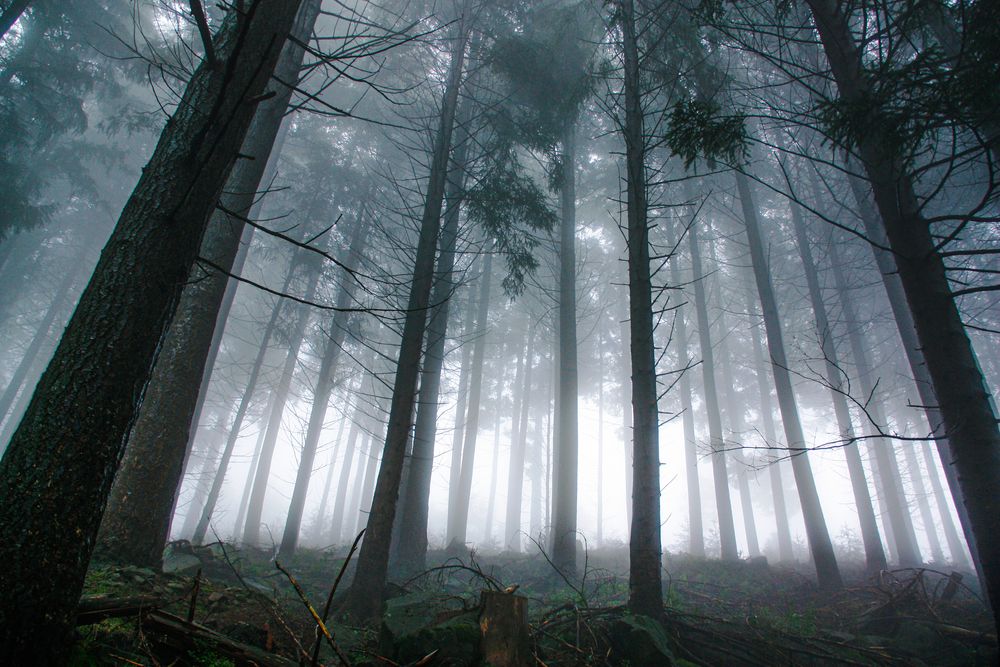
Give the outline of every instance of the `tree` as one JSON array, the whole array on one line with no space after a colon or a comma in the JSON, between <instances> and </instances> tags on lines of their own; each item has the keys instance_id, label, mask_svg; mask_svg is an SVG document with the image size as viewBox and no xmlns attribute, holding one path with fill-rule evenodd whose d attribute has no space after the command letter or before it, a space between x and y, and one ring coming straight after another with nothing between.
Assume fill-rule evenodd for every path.
<instances>
[{"instance_id":1,"label":"tree","mask_svg":"<svg viewBox=\"0 0 1000 667\"><path fill-rule=\"evenodd\" d=\"M938 246L923 213L904 163L884 135L893 126L868 101L872 89L842 7L831 0L807 0L842 100L864 109L864 123L872 132L857 135L857 144L897 266L932 380L961 491L972 529L989 597L995 610L1000 599L1000 539L995 530L995 518L1000 510L1000 497L994 492L1000 482L1000 431L981 369L978 364L955 301ZM1000 614L995 615L1000 630Z\"/></svg>"},{"instance_id":2,"label":"tree","mask_svg":"<svg viewBox=\"0 0 1000 667\"><path fill-rule=\"evenodd\" d=\"M130 426L134 423L163 336L194 262L208 221L238 153L299 6L299 0L257 1L246 5L243 13L229 11L213 42L215 59L199 65L123 212L113 234L0 465L0 552L6 565L0 579L5 594L0 602L0 661L10 664L61 663L100 519Z\"/></svg>"},{"instance_id":3,"label":"tree","mask_svg":"<svg viewBox=\"0 0 1000 667\"><path fill-rule=\"evenodd\" d=\"M249 157L236 163L198 253L205 272L185 287L144 395L143 404L132 430L108 503L100 537L102 555L133 565L159 567L167 537L192 431L198 425L192 423L220 309L244 231L244 220L252 208L293 89L284 82L296 80L306 50L299 44L308 39L320 10L319 0L307 0L293 28L294 39L289 40L275 69L276 95L260 104L240 153Z\"/></svg>"},{"instance_id":4,"label":"tree","mask_svg":"<svg viewBox=\"0 0 1000 667\"><path fill-rule=\"evenodd\" d=\"M661 563L659 457L659 418L647 201L644 122L641 100L639 62L635 10L633 0L621 0L617 7L623 42L625 116L622 133L626 149L627 228L630 337L630 357L632 373L633 469L633 502L630 541L629 611L659 620L663 614Z\"/></svg>"}]
</instances>

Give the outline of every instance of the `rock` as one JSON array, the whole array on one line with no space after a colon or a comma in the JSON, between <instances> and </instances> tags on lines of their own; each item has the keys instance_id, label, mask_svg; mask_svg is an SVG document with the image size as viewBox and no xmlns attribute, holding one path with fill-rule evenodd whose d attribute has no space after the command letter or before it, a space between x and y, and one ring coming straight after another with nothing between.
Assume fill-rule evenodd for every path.
<instances>
[{"instance_id":1,"label":"rock","mask_svg":"<svg viewBox=\"0 0 1000 667\"><path fill-rule=\"evenodd\" d=\"M189 554L175 552L171 552L164 556L162 568L164 573L171 573L178 574L193 573L202 567L202 561L196 556Z\"/></svg>"},{"instance_id":2,"label":"rock","mask_svg":"<svg viewBox=\"0 0 1000 667\"><path fill-rule=\"evenodd\" d=\"M418 660L437 650L434 665L474 665L479 649L480 629L478 619L478 610L463 610L441 611L441 598L426 594L412 594L388 600L382 622L379 641L381 654L396 662L403 664Z\"/></svg>"}]
</instances>

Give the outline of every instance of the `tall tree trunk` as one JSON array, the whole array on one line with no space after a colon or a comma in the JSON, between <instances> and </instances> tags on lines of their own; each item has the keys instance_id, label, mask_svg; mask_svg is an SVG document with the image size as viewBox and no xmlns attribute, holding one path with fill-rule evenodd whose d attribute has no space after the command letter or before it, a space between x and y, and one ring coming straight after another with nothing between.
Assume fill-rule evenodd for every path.
<instances>
[{"instance_id":1,"label":"tall tree trunk","mask_svg":"<svg viewBox=\"0 0 1000 667\"><path fill-rule=\"evenodd\" d=\"M623 132L626 149L627 224L631 369L632 375L633 438L633 508L629 549L630 559L628 608L631 612L660 620L663 616L661 555L659 419L650 256L645 163L646 153L643 112L641 102L639 61L633 0L620 0L620 19L623 37L625 122Z\"/></svg>"},{"instance_id":2,"label":"tall tree trunk","mask_svg":"<svg viewBox=\"0 0 1000 667\"><path fill-rule=\"evenodd\" d=\"M500 444L500 432L502 425L502 414L498 409L494 426L493 452L490 487L488 495L488 501L484 529L483 544L488 545L492 544L496 499ZM498 392L502 392L502 381L498 388Z\"/></svg>"},{"instance_id":3,"label":"tall tree trunk","mask_svg":"<svg viewBox=\"0 0 1000 667\"><path fill-rule=\"evenodd\" d=\"M625 459L625 497L627 526L630 528L632 522L633 500L632 486L633 482L632 468L633 462L632 385L631 380L631 365L629 344L630 338L630 327L628 299L624 298L619 301L620 344L621 356L619 360L619 366L621 374L619 397L622 413L622 436Z\"/></svg>"},{"instance_id":4,"label":"tall tree trunk","mask_svg":"<svg viewBox=\"0 0 1000 667\"><path fill-rule=\"evenodd\" d=\"M1000 606L1000 539L995 528L1000 506L1000 494L995 493L1000 481L1000 432L987 387L949 285L944 264L901 158L893 153L877 129L891 124L872 110L866 126L875 130L859 137L859 149L893 253L931 379L950 448L942 448L941 459L954 465L958 486L952 493L963 500L974 541L971 546L978 555L989 598L996 611ZM808 0L842 100L860 106L870 95L871 87L841 7L832 0ZM1000 612L994 615L1000 630Z\"/></svg>"},{"instance_id":5,"label":"tall tree trunk","mask_svg":"<svg viewBox=\"0 0 1000 667\"><path fill-rule=\"evenodd\" d=\"M383 454L365 539L360 550L356 572L349 593L349 609L360 619L370 619L380 614L390 554L392 527L394 521L406 446L412 425L420 363L435 268L435 252L439 230L459 91L461 84L469 32L469 18L464 12L459 21L433 154L400 350Z\"/></svg>"},{"instance_id":6,"label":"tall tree trunk","mask_svg":"<svg viewBox=\"0 0 1000 667\"><path fill-rule=\"evenodd\" d=\"M227 471L230 458L241 433L244 420L249 409L280 313L283 302L279 297L273 306L270 318L266 326L243 393L227 438L220 464L216 470L211 488L208 492L203 507L193 503L191 515L199 518L191 533L193 542L198 545L203 542ZM294 273L294 268L291 264L287 269L281 293L287 293ZM256 449L252 469L256 469L256 462L259 457L259 448ZM249 494L249 479L246 492Z\"/></svg>"},{"instance_id":7,"label":"tall tree trunk","mask_svg":"<svg viewBox=\"0 0 1000 667\"><path fill-rule=\"evenodd\" d=\"M544 378L538 389L538 396L545 398L537 401L534 407L534 436L530 449L529 475L531 486L531 500L529 518L529 537L533 539L540 539L545 526L543 522L544 469L545 435L545 417L549 410L548 399L550 391ZM540 365L545 363L545 355L541 354ZM541 377L546 378L548 374L542 373Z\"/></svg>"},{"instance_id":8,"label":"tall tree trunk","mask_svg":"<svg viewBox=\"0 0 1000 667\"><path fill-rule=\"evenodd\" d=\"M475 328L477 336L473 349L470 373L470 384L468 404L468 415L466 420L457 501L454 513L448 512L447 540L448 548L460 548L467 542L467 529L479 423L482 411L481 398L486 337L492 279L492 253L487 251L482 272L479 278L479 286L478 309Z\"/></svg>"},{"instance_id":9,"label":"tall tree trunk","mask_svg":"<svg viewBox=\"0 0 1000 667\"><path fill-rule=\"evenodd\" d=\"M604 391L603 324L604 316L602 312L601 317L602 322L598 326L598 341L597 345L598 367L598 383L597 392L598 396L597 473L597 524L596 539L598 548L603 545L604 537L604 411Z\"/></svg>"},{"instance_id":10,"label":"tall tree trunk","mask_svg":"<svg viewBox=\"0 0 1000 667\"><path fill-rule=\"evenodd\" d=\"M300 303L294 310L294 318L289 337L289 345L281 375L272 397L266 431L256 469L247 511L247 515L242 537L244 543L255 546L261 543L260 532L262 515L272 461L291 384L297 364L298 356L310 314L309 308ZM303 300L308 302L313 300L321 272L321 268L315 257L300 257L306 251L299 251L293 261L304 272L307 283L304 291Z\"/></svg>"},{"instance_id":11,"label":"tall tree trunk","mask_svg":"<svg viewBox=\"0 0 1000 667\"><path fill-rule=\"evenodd\" d=\"M754 364L759 394L761 419L766 445L770 447L779 447L774 420L774 414L770 390L771 384L768 380L768 370L765 366L761 342L761 332L757 314L754 307L753 299L747 291L748 314L753 321L751 334L753 346ZM779 458L768 465L769 478L776 524L779 560L788 563L794 560L782 470L782 460Z\"/></svg>"},{"instance_id":12,"label":"tall tree trunk","mask_svg":"<svg viewBox=\"0 0 1000 667\"><path fill-rule=\"evenodd\" d=\"M316 513L317 519L314 537L317 542L321 543L327 540L330 526L325 525L331 489L336 468L337 453L340 453L342 458L341 469L342 477L345 473L349 481L350 470L351 470L354 447L345 447L344 434L347 420L346 413L342 413L338 423L337 434L334 440L335 445L332 447L320 503ZM346 479L344 485L346 493ZM338 485L338 494L341 489Z\"/></svg>"},{"instance_id":13,"label":"tall tree trunk","mask_svg":"<svg viewBox=\"0 0 1000 667\"><path fill-rule=\"evenodd\" d=\"M890 441L879 438L870 444L880 479L880 488L888 510L888 519L895 542L895 551L902 567L915 567L922 563L896 458ZM832 268L844 318L848 325L848 337L853 360L857 368L859 384L864 396L871 397L868 408L877 424L884 426L887 422L881 399L876 392L876 380L860 328L860 323L853 302L849 296L837 247L834 242L830 247Z\"/></svg>"},{"instance_id":14,"label":"tall tree trunk","mask_svg":"<svg viewBox=\"0 0 1000 667\"><path fill-rule=\"evenodd\" d=\"M162 340L196 259L203 234L253 117L254 102L265 90L300 1L296 0L250 3L240 19L230 11L215 38L216 65L204 63L197 68L125 208L0 465L0 554L5 565L0 576L0 664L39 664L61 662L101 517L128 433L135 421Z\"/></svg>"},{"instance_id":15,"label":"tall tree trunk","mask_svg":"<svg viewBox=\"0 0 1000 667\"><path fill-rule=\"evenodd\" d=\"M261 421L257 438L247 473L247 477L243 485L243 490L237 512L232 535L233 542L242 542L242 532L245 525L245 519L254 477L266 434L266 415L271 413L271 406L274 400L274 391L269 391L266 406L261 415Z\"/></svg>"},{"instance_id":16,"label":"tall tree trunk","mask_svg":"<svg viewBox=\"0 0 1000 667\"><path fill-rule=\"evenodd\" d=\"M888 566L879 533L874 510L844 390L843 374L819 283L819 278L799 204L793 201L791 205L792 218L798 250L803 264L811 304L815 320L818 339L825 363L825 377L830 389L840 436L844 444L843 448L859 520L866 561L866 571L871 575L877 574Z\"/></svg>"},{"instance_id":17,"label":"tall tree trunk","mask_svg":"<svg viewBox=\"0 0 1000 667\"><path fill-rule=\"evenodd\" d=\"M532 392L532 370L534 366L534 349L535 327L530 319L526 319L527 336L519 375L523 376L523 384L515 383L515 390L520 392L519 409L515 416L517 423L515 431L512 435L512 443L508 471L508 483L505 524L505 536L504 547L510 551L521 552L521 523L528 423Z\"/></svg>"},{"instance_id":18,"label":"tall tree trunk","mask_svg":"<svg viewBox=\"0 0 1000 667\"><path fill-rule=\"evenodd\" d=\"M687 232L691 257L696 309L702 366L705 409L709 426L715 496L718 516L722 560L735 560L739 558L737 547L721 418L715 374L715 365L705 287L706 274L703 270L697 224L692 224Z\"/></svg>"},{"instance_id":19,"label":"tall tree trunk","mask_svg":"<svg viewBox=\"0 0 1000 667\"><path fill-rule=\"evenodd\" d=\"M558 462L553 510L553 549L552 558L554 565L567 573L574 573L576 569L578 451L578 355L577 348L575 231L576 227L575 178L576 153L575 142L575 127L571 124L565 131L562 141L562 181L560 185L561 202L559 298L559 385L558 402L559 426L555 457Z\"/></svg>"},{"instance_id":20,"label":"tall tree trunk","mask_svg":"<svg viewBox=\"0 0 1000 667\"><path fill-rule=\"evenodd\" d=\"M436 438L441 384L449 319L452 315L451 302L455 291L454 268L459 220L464 193L466 163L469 143L468 126L471 121L472 106L467 103L461 107L457 121L459 134L453 154L453 162L448 174L446 197L447 205L440 241L440 250L431 302L433 306L427 333L428 341L421 375L408 483L401 510L398 557L401 566L408 571L419 572L425 570L428 541L428 517L431 481ZM468 359L468 346L463 346L459 404L456 416L452 465L453 486L448 491L457 493L461 448L459 422L463 420L465 412L464 384Z\"/></svg>"},{"instance_id":21,"label":"tall tree trunk","mask_svg":"<svg viewBox=\"0 0 1000 667\"><path fill-rule=\"evenodd\" d=\"M194 490L180 532L181 538L188 538L194 534L203 508L219 468L220 456L225 439L225 428L232 413L232 405L228 411L220 411L210 433L205 437L206 442L203 446L201 454L202 464L197 475L192 475Z\"/></svg>"},{"instance_id":22,"label":"tall tree trunk","mask_svg":"<svg viewBox=\"0 0 1000 667\"><path fill-rule=\"evenodd\" d=\"M351 308L355 305L355 295L359 279L353 275L366 250L369 229L363 224L365 213L363 206L354 224L347 250L340 260L342 286L336 303L337 311L333 317L326 341L318 377L316 381L312 407L289 508L279 552L283 558L295 556L307 493L333 387L334 373L346 335Z\"/></svg>"},{"instance_id":23,"label":"tall tree trunk","mask_svg":"<svg viewBox=\"0 0 1000 667\"><path fill-rule=\"evenodd\" d=\"M691 382L689 372L692 363L689 355L687 321L684 308L679 308L676 312L674 327L678 359L677 365L682 371L679 382L679 388L683 429L689 525L689 550L692 556L699 558L705 558L705 550L700 481L698 467L697 448L693 415ZM670 269L671 283L676 286L684 285L679 266L679 256L670 257ZM668 238L668 247L674 247L675 243L674 239Z\"/></svg>"},{"instance_id":24,"label":"tall tree trunk","mask_svg":"<svg viewBox=\"0 0 1000 667\"><path fill-rule=\"evenodd\" d=\"M771 282L767 258L748 178L742 171L735 171L735 175L749 246L755 279L761 303L779 406L805 524L808 541L820 587L826 589L840 589L843 585L812 473L792 386L776 299Z\"/></svg>"},{"instance_id":25,"label":"tall tree trunk","mask_svg":"<svg viewBox=\"0 0 1000 667\"><path fill-rule=\"evenodd\" d=\"M101 531L102 554L119 561L141 566L159 566L166 540L192 428L192 421L218 315L244 227L241 219L251 208L292 91L287 85L279 85L273 98L261 104L239 152L252 158L237 161L209 224L199 250L199 257L209 262L204 274L186 283L147 386L141 408L130 433L124 457L115 479ZM295 80L305 52L297 43L308 39L320 7L318 0L306 0L274 73L279 81Z\"/></svg>"}]
</instances>

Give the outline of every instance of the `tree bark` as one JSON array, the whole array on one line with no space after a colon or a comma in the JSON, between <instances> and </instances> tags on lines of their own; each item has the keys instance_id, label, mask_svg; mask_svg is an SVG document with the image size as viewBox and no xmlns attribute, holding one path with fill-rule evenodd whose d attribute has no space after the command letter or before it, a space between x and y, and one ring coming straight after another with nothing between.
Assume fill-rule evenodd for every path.
<instances>
[{"instance_id":1,"label":"tree bark","mask_svg":"<svg viewBox=\"0 0 1000 667\"><path fill-rule=\"evenodd\" d=\"M250 125L256 101L266 87L300 1L249 2L240 20L231 11L216 36L217 67L203 64L196 70L125 208L90 281L0 465L0 555L5 565L0 576L0 662L7 664L40 664L61 662L99 524L128 433L134 424L152 368L184 285L195 262L204 231Z\"/></svg>"},{"instance_id":2,"label":"tree bark","mask_svg":"<svg viewBox=\"0 0 1000 667\"><path fill-rule=\"evenodd\" d=\"M812 473L792 386L776 299L771 282L766 254L748 178L742 171L736 171L735 175L749 244L754 275L762 308L771 362L786 439L803 513L808 541L820 587L838 591L843 585Z\"/></svg>"},{"instance_id":3,"label":"tree bark","mask_svg":"<svg viewBox=\"0 0 1000 667\"><path fill-rule=\"evenodd\" d=\"M578 447L578 362L576 320L576 270L575 247L576 214L575 193L575 128L572 124L566 129L562 142L563 175L560 186L561 202L559 297L559 378L558 407L559 423L555 454L558 465L553 510L553 564L571 576L576 570Z\"/></svg>"},{"instance_id":4,"label":"tree bark","mask_svg":"<svg viewBox=\"0 0 1000 667\"><path fill-rule=\"evenodd\" d=\"M428 343L421 375L409 476L400 519L399 562L404 569L419 573L425 569L428 543L428 516L432 470L434 456L441 384L449 319L452 315L451 304L456 285L453 276L461 206L464 195L466 161L470 139L467 126L471 121L471 105L467 103L461 107L457 121L460 137L456 142L448 177L446 197L447 205L440 241L440 250L431 302L433 306L427 333ZM464 390L468 354L466 346L462 353L463 366L460 372L460 392ZM464 394L460 396L456 420L463 419L465 401ZM457 493L460 455L457 466L453 455L454 489ZM455 440L459 442L460 432L456 425ZM461 446L456 446L452 453L461 453Z\"/></svg>"},{"instance_id":5,"label":"tree bark","mask_svg":"<svg viewBox=\"0 0 1000 667\"><path fill-rule=\"evenodd\" d=\"M365 539L361 547L355 576L348 594L348 607L357 618L366 620L377 616L381 611L389 558L392 527L395 517L406 444L411 431L421 356L434 273L435 259L453 130L469 32L469 18L464 12L459 21L438 130L436 135L414 268L396 374L383 454Z\"/></svg>"},{"instance_id":6,"label":"tree bark","mask_svg":"<svg viewBox=\"0 0 1000 667\"><path fill-rule=\"evenodd\" d=\"M641 102L639 58L633 0L621 0L619 8L623 40L625 124L622 131L626 149L627 225L633 430L633 507L629 548L630 559L628 608L633 613L650 617L658 621L663 618L661 559L659 420L652 287L650 257L645 162L646 153L643 112Z\"/></svg>"},{"instance_id":7,"label":"tree bark","mask_svg":"<svg viewBox=\"0 0 1000 667\"><path fill-rule=\"evenodd\" d=\"M245 225L239 217L249 213L292 91L288 86L278 84L275 96L260 105L239 152L252 158L238 160L219 199L220 209L212 215L199 250L199 257L217 265L221 270L208 267L185 286L154 366L139 414L132 428L102 524L100 540L103 554L120 562L141 566L160 566L192 429L192 421L219 311ZM307 0L293 28L294 39L289 40L273 72L278 80L295 80L305 51L295 42L308 39L319 10L318 0ZM229 216L224 209L235 212L237 217Z\"/></svg>"}]
</instances>

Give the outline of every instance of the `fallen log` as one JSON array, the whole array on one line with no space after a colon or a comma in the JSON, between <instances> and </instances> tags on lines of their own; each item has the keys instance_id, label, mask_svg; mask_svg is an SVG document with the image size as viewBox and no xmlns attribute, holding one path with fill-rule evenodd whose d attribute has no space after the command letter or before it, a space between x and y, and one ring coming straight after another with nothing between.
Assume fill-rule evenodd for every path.
<instances>
[{"instance_id":1,"label":"fallen log","mask_svg":"<svg viewBox=\"0 0 1000 667\"><path fill-rule=\"evenodd\" d=\"M77 610L76 626L82 626L95 624L110 618L117 618L136 617L163 606L165 602L161 597L146 595L120 598L116 598L109 596L84 596L79 602Z\"/></svg>"},{"instance_id":2,"label":"fallen log","mask_svg":"<svg viewBox=\"0 0 1000 667\"><path fill-rule=\"evenodd\" d=\"M237 667L298 667L298 663L264 651L258 648L235 641L213 630L160 610L154 610L144 615L141 620L143 631L150 635L154 635L159 642L178 651L202 650L207 647L224 657L231 659Z\"/></svg>"}]
</instances>

